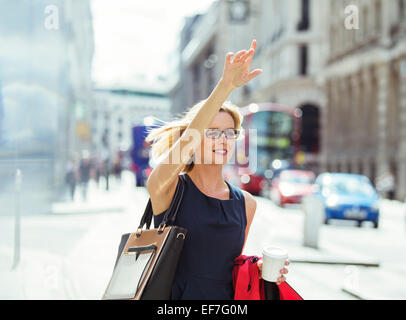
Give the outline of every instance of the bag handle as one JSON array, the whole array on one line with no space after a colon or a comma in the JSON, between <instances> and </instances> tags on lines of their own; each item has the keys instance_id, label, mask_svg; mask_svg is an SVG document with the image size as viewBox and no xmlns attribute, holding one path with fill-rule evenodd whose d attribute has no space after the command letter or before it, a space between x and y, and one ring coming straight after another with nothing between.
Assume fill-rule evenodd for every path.
<instances>
[{"instance_id":1,"label":"bag handle","mask_svg":"<svg viewBox=\"0 0 406 320\"><path fill-rule=\"evenodd\" d=\"M165 225L173 225L175 221L184 192L184 183L185 185L184 177L183 175L179 175L179 182L177 188L179 187L179 191L178 193L179 195L176 194L176 190L174 197L173 202L168 210L165 215L160 225L161 227ZM173 208L173 213L172 210L172 206Z\"/></svg>"},{"instance_id":2,"label":"bag handle","mask_svg":"<svg viewBox=\"0 0 406 320\"><path fill-rule=\"evenodd\" d=\"M174 222L181 200L183 196L184 188L184 179L182 175L178 175L179 179L170 207L167 210L163 219L159 227L159 229L164 226ZM149 198L148 202L138 228L140 231L146 223L147 229L150 229L151 221L152 223L153 212L152 208L151 199Z\"/></svg>"}]
</instances>

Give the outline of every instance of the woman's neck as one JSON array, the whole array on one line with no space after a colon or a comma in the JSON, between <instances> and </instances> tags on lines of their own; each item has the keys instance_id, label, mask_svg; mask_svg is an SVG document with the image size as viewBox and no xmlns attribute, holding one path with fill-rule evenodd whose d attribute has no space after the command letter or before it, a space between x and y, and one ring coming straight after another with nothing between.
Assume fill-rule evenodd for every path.
<instances>
[{"instance_id":1,"label":"woman's neck","mask_svg":"<svg viewBox=\"0 0 406 320\"><path fill-rule=\"evenodd\" d=\"M193 180L195 183L206 191L212 193L217 193L225 188L228 190L228 187L224 181L222 171L222 165L195 165L193 168L188 174Z\"/></svg>"}]
</instances>

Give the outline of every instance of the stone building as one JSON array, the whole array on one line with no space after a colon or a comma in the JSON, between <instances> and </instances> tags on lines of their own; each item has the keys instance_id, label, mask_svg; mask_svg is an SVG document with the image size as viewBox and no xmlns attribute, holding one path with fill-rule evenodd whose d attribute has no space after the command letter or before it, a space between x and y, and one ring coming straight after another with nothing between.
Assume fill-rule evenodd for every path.
<instances>
[{"instance_id":1,"label":"stone building","mask_svg":"<svg viewBox=\"0 0 406 320\"><path fill-rule=\"evenodd\" d=\"M324 27L327 23L327 2L323 0L291 0L287 1L273 0L219 0L213 4L206 14L188 18L181 34L179 47L180 51L179 67L180 76L172 91L173 113L178 113L201 99L207 98L222 74L225 54L230 51L235 52L249 47L253 39L257 39L258 45L252 68L261 68L265 71L261 76L242 88L233 92L229 99L238 105L243 106L255 102L274 102L293 108L300 108L302 112L302 142L308 166L318 169L320 148L319 139L319 127L320 109L325 106L325 97L323 88L316 80L327 58L328 35Z\"/></svg>"},{"instance_id":2,"label":"stone building","mask_svg":"<svg viewBox=\"0 0 406 320\"><path fill-rule=\"evenodd\" d=\"M94 93L95 103L91 118L92 144L92 154L101 158L113 158L120 151L125 152L129 150L132 144L132 128L136 125L144 125L149 119L156 118L162 121L169 121L170 107L170 101L166 94L166 89L160 84L140 86L112 86L108 88L97 88ZM152 122L147 125L152 125Z\"/></svg>"},{"instance_id":3,"label":"stone building","mask_svg":"<svg viewBox=\"0 0 406 320\"><path fill-rule=\"evenodd\" d=\"M328 31L329 31L329 53L327 62L322 75L327 101L326 107L322 113L322 159L321 164L323 170L366 174L375 183L379 177L390 172L395 176L395 197L402 200L406 195L406 30L406 1L366 0L351 1L335 0L330 2ZM356 20L349 21L354 28L348 28L348 20L351 14ZM347 10L352 3L359 10ZM358 26L354 23L359 22Z\"/></svg>"},{"instance_id":4,"label":"stone building","mask_svg":"<svg viewBox=\"0 0 406 320\"><path fill-rule=\"evenodd\" d=\"M318 172L320 149L320 140L319 123L321 111L325 106L325 94L323 88L318 81L318 77L323 68L327 58L328 43L325 28L328 18L326 14L328 6L328 2L324 0L291 0L287 1L271 0L259 0L250 2L256 9L253 31L258 40L258 47L252 68L261 67L264 71L262 75L248 85L248 94L243 97L240 104L245 105L252 102L273 102L294 109L300 109L302 116L301 125L302 129L301 140L301 148L305 155L306 165Z\"/></svg>"},{"instance_id":5,"label":"stone building","mask_svg":"<svg viewBox=\"0 0 406 320\"><path fill-rule=\"evenodd\" d=\"M208 97L222 75L225 55L230 51L236 52L242 48L248 48L253 38L252 29L255 17L251 8L251 1L245 0L218 0L213 3L206 13L186 18L180 36L178 47L178 59L174 59L174 68L179 74L170 91L172 106L171 110L174 115L184 111L199 101ZM241 101L241 93L238 89L230 96L230 100L236 102Z\"/></svg>"},{"instance_id":6,"label":"stone building","mask_svg":"<svg viewBox=\"0 0 406 320\"><path fill-rule=\"evenodd\" d=\"M374 182L390 171L395 176L396 198L403 200L406 195L406 56L406 0L285 0L217 0L206 14L189 18L183 29L179 49L180 76L171 93L171 99L177 98L172 110L174 114L183 111L187 107L208 96L221 75L225 54L229 51L236 51L248 47L253 37L258 40L257 52L251 68L262 68L265 73L230 96L230 100L240 106L261 102L273 102L302 110L302 144L306 157L306 164L317 172L331 171L363 173ZM353 24L358 29L350 29Z\"/></svg>"}]
</instances>

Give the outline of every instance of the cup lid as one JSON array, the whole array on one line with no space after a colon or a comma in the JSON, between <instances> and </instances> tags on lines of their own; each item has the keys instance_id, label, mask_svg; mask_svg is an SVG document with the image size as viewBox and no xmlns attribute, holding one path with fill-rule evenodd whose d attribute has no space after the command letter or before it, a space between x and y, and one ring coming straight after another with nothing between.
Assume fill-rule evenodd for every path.
<instances>
[{"instance_id":1,"label":"cup lid","mask_svg":"<svg viewBox=\"0 0 406 320\"><path fill-rule=\"evenodd\" d=\"M279 258L281 259L284 258L286 259L288 256L288 254L286 250L278 247L268 246L263 248L262 254L268 256L268 257Z\"/></svg>"}]
</instances>

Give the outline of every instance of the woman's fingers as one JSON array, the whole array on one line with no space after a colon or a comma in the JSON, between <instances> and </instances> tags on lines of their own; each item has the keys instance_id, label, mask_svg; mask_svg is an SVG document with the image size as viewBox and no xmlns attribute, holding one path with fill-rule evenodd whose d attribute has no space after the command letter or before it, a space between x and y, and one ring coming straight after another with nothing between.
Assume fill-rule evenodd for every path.
<instances>
[{"instance_id":1,"label":"woman's fingers","mask_svg":"<svg viewBox=\"0 0 406 320\"><path fill-rule=\"evenodd\" d=\"M241 59L246 55L247 51L246 50L242 50L238 52L237 53L234 58L233 61L233 62L237 63L243 60Z\"/></svg>"},{"instance_id":2,"label":"woman's fingers","mask_svg":"<svg viewBox=\"0 0 406 320\"><path fill-rule=\"evenodd\" d=\"M230 64L231 63L231 59L234 55L234 54L233 52L229 52L228 54L227 52L226 59L226 64Z\"/></svg>"},{"instance_id":3,"label":"woman's fingers","mask_svg":"<svg viewBox=\"0 0 406 320\"><path fill-rule=\"evenodd\" d=\"M258 268L259 272L259 277L261 280L262 276L262 267L263 265L262 260L259 260L257 263Z\"/></svg>"},{"instance_id":4,"label":"woman's fingers","mask_svg":"<svg viewBox=\"0 0 406 320\"><path fill-rule=\"evenodd\" d=\"M252 57L255 52L257 44L256 40L253 40L251 44L251 46L249 50L242 50L237 53L235 58L234 61L234 62L238 62L242 61L246 62L248 58L251 58L252 60Z\"/></svg>"},{"instance_id":5,"label":"woman's fingers","mask_svg":"<svg viewBox=\"0 0 406 320\"><path fill-rule=\"evenodd\" d=\"M253 40L251 44L251 46L249 50L241 50L234 55L235 54L231 52L229 52L226 56L226 61L227 63L231 63L231 59L234 56L233 60L232 61L234 63L243 62L245 63L252 60L253 57L256 49L256 40Z\"/></svg>"},{"instance_id":6,"label":"woman's fingers","mask_svg":"<svg viewBox=\"0 0 406 320\"><path fill-rule=\"evenodd\" d=\"M250 81L254 78L261 74L264 71L261 69L255 69L255 70L251 72L248 76L248 81Z\"/></svg>"},{"instance_id":7,"label":"woman's fingers","mask_svg":"<svg viewBox=\"0 0 406 320\"><path fill-rule=\"evenodd\" d=\"M286 281L286 277L284 276L280 276L277 280L277 285L279 285L283 282Z\"/></svg>"},{"instance_id":8,"label":"woman's fingers","mask_svg":"<svg viewBox=\"0 0 406 320\"><path fill-rule=\"evenodd\" d=\"M251 63L252 60L254 56L255 52L255 50L251 48L245 56L244 59L244 63Z\"/></svg>"},{"instance_id":9,"label":"woman's fingers","mask_svg":"<svg viewBox=\"0 0 406 320\"><path fill-rule=\"evenodd\" d=\"M228 82L232 83L237 88L247 83L262 73L264 71L261 69L257 69L249 73L251 63L256 50L257 45L256 40L252 40L251 46L249 50L243 50L239 51L235 54L232 52L227 53L226 57L226 61L224 71L224 77Z\"/></svg>"}]
</instances>

